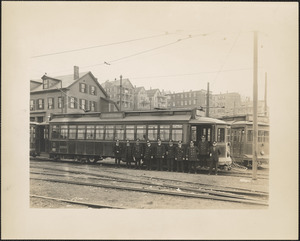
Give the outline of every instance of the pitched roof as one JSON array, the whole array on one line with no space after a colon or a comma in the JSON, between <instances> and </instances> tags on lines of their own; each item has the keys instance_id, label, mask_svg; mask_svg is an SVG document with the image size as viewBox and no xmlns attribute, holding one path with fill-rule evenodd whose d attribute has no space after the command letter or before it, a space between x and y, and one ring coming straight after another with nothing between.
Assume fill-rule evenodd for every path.
<instances>
[{"instance_id":1,"label":"pitched roof","mask_svg":"<svg viewBox=\"0 0 300 241\"><path fill-rule=\"evenodd\" d=\"M74 84L78 81L85 76L89 74L95 81L95 82L101 90L106 97L108 96L106 92L94 76L90 71L86 71L88 72L83 72L79 73L79 78L75 79L73 74L60 76L54 77L47 76L45 75L42 77L49 78L55 80L57 80L57 83L51 86L47 89L43 89L43 81L42 79L34 80L30 80L32 81L40 83L40 85L30 91L33 92L44 91L60 89L61 87L61 82L62 84L62 88L68 88Z\"/></svg>"},{"instance_id":2,"label":"pitched roof","mask_svg":"<svg viewBox=\"0 0 300 241\"><path fill-rule=\"evenodd\" d=\"M154 96L154 94L158 91L160 90L158 89L149 89L151 90L146 90L148 96Z\"/></svg>"},{"instance_id":3,"label":"pitched roof","mask_svg":"<svg viewBox=\"0 0 300 241\"><path fill-rule=\"evenodd\" d=\"M105 82L101 84L105 87L103 88L106 88L112 86L119 86L120 84L120 79L117 80L109 81L108 80ZM132 88L134 88L130 80L128 79L122 79L122 85L126 85L126 84L130 86Z\"/></svg>"},{"instance_id":4,"label":"pitched roof","mask_svg":"<svg viewBox=\"0 0 300 241\"><path fill-rule=\"evenodd\" d=\"M136 87L135 89L135 93L139 93L140 91L144 89L145 91L145 88L143 87Z\"/></svg>"}]
</instances>

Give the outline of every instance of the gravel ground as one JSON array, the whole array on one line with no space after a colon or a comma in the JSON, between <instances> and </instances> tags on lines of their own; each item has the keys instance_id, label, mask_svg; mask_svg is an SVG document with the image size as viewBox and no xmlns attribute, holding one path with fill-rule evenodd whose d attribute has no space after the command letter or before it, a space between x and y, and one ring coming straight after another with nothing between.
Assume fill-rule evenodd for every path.
<instances>
[{"instance_id":1,"label":"gravel ground","mask_svg":"<svg viewBox=\"0 0 300 241\"><path fill-rule=\"evenodd\" d=\"M121 190L87 186L82 186L71 184L55 183L44 181L30 179L30 194L57 198L83 202L93 203L110 206L120 207L130 209L233 209L260 209L268 207L249 204L237 203L204 199L180 197L132 191ZM51 166L56 168L72 170L80 170L106 175L112 174L122 178L129 178L138 181L143 181L150 178L154 179L159 178L170 179L174 181L165 181L166 183L176 185L176 183L183 185L179 182L188 182L210 184L214 185L241 188L245 188L250 190L263 191L268 191L268 180L264 179L252 180L251 177L234 177L228 176L200 174L194 174L150 171L130 169L107 167L99 165L75 165L71 163L56 163L44 161L46 162L38 162L37 165L42 166ZM85 206L31 197L30 200L30 207L33 208L89 208ZM113 160L105 160L109 162Z\"/></svg>"}]
</instances>

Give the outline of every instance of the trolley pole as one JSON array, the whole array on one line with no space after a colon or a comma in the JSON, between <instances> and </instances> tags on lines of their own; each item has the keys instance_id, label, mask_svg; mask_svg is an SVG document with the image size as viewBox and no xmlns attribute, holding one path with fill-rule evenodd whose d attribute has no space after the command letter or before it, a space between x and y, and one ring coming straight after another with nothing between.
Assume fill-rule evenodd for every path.
<instances>
[{"instance_id":1,"label":"trolley pole","mask_svg":"<svg viewBox=\"0 0 300 241\"><path fill-rule=\"evenodd\" d=\"M258 91L258 57L257 38L257 31L254 31L254 60L253 65L254 63L253 74L253 145L252 156L253 154L252 166L253 172L252 179L255 180L257 179L257 154L258 150L257 146L258 136L258 132L257 113Z\"/></svg>"},{"instance_id":2,"label":"trolley pole","mask_svg":"<svg viewBox=\"0 0 300 241\"><path fill-rule=\"evenodd\" d=\"M120 112L122 109L122 75L120 75Z\"/></svg>"},{"instance_id":3,"label":"trolley pole","mask_svg":"<svg viewBox=\"0 0 300 241\"><path fill-rule=\"evenodd\" d=\"M206 117L209 117L209 81L207 84L207 104L206 113Z\"/></svg>"}]
</instances>

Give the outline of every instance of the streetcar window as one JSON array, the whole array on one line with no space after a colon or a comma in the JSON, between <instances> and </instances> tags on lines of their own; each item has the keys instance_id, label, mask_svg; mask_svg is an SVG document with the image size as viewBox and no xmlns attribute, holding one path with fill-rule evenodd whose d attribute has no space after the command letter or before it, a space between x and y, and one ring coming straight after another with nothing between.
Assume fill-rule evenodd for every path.
<instances>
[{"instance_id":1,"label":"streetcar window","mask_svg":"<svg viewBox=\"0 0 300 241\"><path fill-rule=\"evenodd\" d=\"M70 125L69 128L69 139L76 139L76 126L74 125Z\"/></svg>"},{"instance_id":2,"label":"streetcar window","mask_svg":"<svg viewBox=\"0 0 300 241\"><path fill-rule=\"evenodd\" d=\"M116 134L115 139L118 140L116 139L120 140L124 140L124 126L122 125L116 125L116 132L115 132Z\"/></svg>"},{"instance_id":3,"label":"streetcar window","mask_svg":"<svg viewBox=\"0 0 300 241\"><path fill-rule=\"evenodd\" d=\"M230 142L230 136L231 130L232 129L228 128L227 129L226 142Z\"/></svg>"},{"instance_id":4,"label":"streetcar window","mask_svg":"<svg viewBox=\"0 0 300 241\"><path fill-rule=\"evenodd\" d=\"M59 126L57 125L53 125L51 128L51 138L54 139L59 138Z\"/></svg>"},{"instance_id":5,"label":"streetcar window","mask_svg":"<svg viewBox=\"0 0 300 241\"><path fill-rule=\"evenodd\" d=\"M224 142L225 140L225 128L218 128L218 132L217 139L218 142Z\"/></svg>"},{"instance_id":6,"label":"streetcar window","mask_svg":"<svg viewBox=\"0 0 300 241\"><path fill-rule=\"evenodd\" d=\"M134 140L134 125L127 125L126 128L126 139L129 140Z\"/></svg>"},{"instance_id":7,"label":"streetcar window","mask_svg":"<svg viewBox=\"0 0 300 241\"><path fill-rule=\"evenodd\" d=\"M145 140L146 138L146 125L137 125L136 138L141 140Z\"/></svg>"},{"instance_id":8,"label":"streetcar window","mask_svg":"<svg viewBox=\"0 0 300 241\"><path fill-rule=\"evenodd\" d=\"M94 139L94 126L92 125L87 125L86 135L86 139Z\"/></svg>"},{"instance_id":9,"label":"streetcar window","mask_svg":"<svg viewBox=\"0 0 300 241\"><path fill-rule=\"evenodd\" d=\"M247 133L247 140L248 142L252 142L253 140L253 131L252 130L248 130Z\"/></svg>"},{"instance_id":10,"label":"streetcar window","mask_svg":"<svg viewBox=\"0 0 300 241\"><path fill-rule=\"evenodd\" d=\"M96 128L96 139L98 139L103 140L104 138L104 126L102 125L97 125Z\"/></svg>"},{"instance_id":11,"label":"streetcar window","mask_svg":"<svg viewBox=\"0 0 300 241\"><path fill-rule=\"evenodd\" d=\"M191 139L192 141L196 141L197 139L196 140L197 135L196 130L196 126L192 126L191 129Z\"/></svg>"},{"instance_id":12,"label":"streetcar window","mask_svg":"<svg viewBox=\"0 0 300 241\"><path fill-rule=\"evenodd\" d=\"M148 125L148 139L151 140L157 140L157 138L158 126L156 125Z\"/></svg>"},{"instance_id":13,"label":"streetcar window","mask_svg":"<svg viewBox=\"0 0 300 241\"><path fill-rule=\"evenodd\" d=\"M207 131L207 141L211 141L211 128L208 128Z\"/></svg>"},{"instance_id":14,"label":"streetcar window","mask_svg":"<svg viewBox=\"0 0 300 241\"><path fill-rule=\"evenodd\" d=\"M183 139L183 125L172 125L172 140L174 141L178 141Z\"/></svg>"},{"instance_id":15,"label":"streetcar window","mask_svg":"<svg viewBox=\"0 0 300 241\"><path fill-rule=\"evenodd\" d=\"M105 139L108 140L113 140L114 134L114 126L112 125L107 125L106 128Z\"/></svg>"},{"instance_id":16,"label":"streetcar window","mask_svg":"<svg viewBox=\"0 0 300 241\"><path fill-rule=\"evenodd\" d=\"M80 125L79 127L78 125L77 135L77 139L85 139L85 126L84 125Z\"/></svg>"},{"instance_id":17,"label":"streetcar window","mask_svg":"<svg viewBox=\"0 0 300 241\"><path fill-rule=\"evenodd\" d=\"M269 131L265 131L264 134L265 140L263 141L268 142L269 142Z\"/></svg>"},{"instance_id":18,"label":"streetcar window","mask_svg":"<svg viewBox=\"0 0 300 241\"><path fill-rule=\"evenodd\" d=\"M258 133L258 142L263 142L264 138L264 131L259 130Z\"/></svg>"},{"instance_id":19,"label":"streetcar window","mask_svg":"<svg viewBox=\"0 0 300 241\"><path fill-rule=\"evenodd\" d=\"M60 137L62 139L67 139L68 137L68 126L67 125L63 125L61 126Z\"/></svg>"},{"instance_id":20,"label":"streetcar window","mask_svg":"<svg viewBox=\"0 0 300 241\"><path fill-rule=\"evenodd\" d=\"M170 126L168 125L160 125L160 139L163 141L169 141L170 137Z\"/></svg>"}]
</instances>

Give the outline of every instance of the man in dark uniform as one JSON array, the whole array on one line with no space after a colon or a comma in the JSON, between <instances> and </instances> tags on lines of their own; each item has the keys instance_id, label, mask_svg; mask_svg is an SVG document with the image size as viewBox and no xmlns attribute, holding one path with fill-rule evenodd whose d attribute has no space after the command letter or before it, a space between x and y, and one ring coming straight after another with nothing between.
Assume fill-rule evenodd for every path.
<instances>
[{"instance_id":1,"label":"man in dark uniform","mask_svg":"<svg viewBox=\"0 0 300 241\"><path fill-rule=\"evenodd\" d=\"M163 167L163 160L165 156L165 148L162 144L160 139L158 139L158 143L155 150L155 156L157 165L157 169L158 171L162 171Z\"/></svg>"},{"instance_id":2,"label":"man in dark uniform","mask_svg":"<svg viewBox=\"0 0 300 241\"><path fill-rule=\"evenodd\" d=\"M210 175L214 166L215 170L215 175L217 175L218 161L219 163L219 156L221 153L218 147L217 146L217 142L215 141L214 140L213 144L210 149L210 157L211 161L208 175Z\"/></svg>"},{"instance_id":3,"label":"man in dark uniform","mask_svg":"<svg viewBox=\"0 0 300 241\"><path fill-rule=\"evenodd\" d=\"M153 149L149 140L147 140L147 143L145 148L144 157L145 163L146 161L147 170L151 170L152 168L153 153Z\"/></svg>"},{"instance_id":4,"label":"man in dark uniform","mask_svg":"<svg viewBox=\"0 0 300 241\"><path fill-rule=\"evenodd\" d=\"M115 158L115 165L118 167L120 167L120 161L122 157L122 150L120 145L119 140L116 140L116 142L114 146L113 151Z\"/></svg>"},{"instance_id":5,"label":"man in dark uniform","mask_svg":"<svg viewBox=\"0 0 300 241\"><path fill-rule=\"evenodd\" d=\"M167 170L170 171L174 171L174 167L175 153L175 145L174 147L173 142L171 139L169 142L169 146L168 144L166 153L167 159Z\"/></svg>"},{"instance_id":6,"label":"man in dark uniform","mask_svg":"<svg viewBox=\"0 0 300 241\"><path fill-rule=\"evenodd\" d=\"M128 140L126 141L125 154L126 166L127 168L131 168L132 154L132 148L130 144L130 141Z\"/></svg>"},{"instance_id":7,"label":"man in dark uniform","mask_svg":"<svg viewBox=\"0 0 300 241\"><path fill-rule=\"evenodd\" d=\"M190 143L190 146L187 148L186 159L188 163L188 169L190 174L193 168L193 171L196 175L196 168L197 158L199 151L198 147L194 146L194 142L192 140Z\"/></svg>"},{"instance_id":8,"label":"man in dark uniform","mask_svg":"<svg viewBox=\"0 0 300 241\"><path fill-rule=\"evenodd\" d=\"M200 166L207 166L207 159L209 155L209 143L205 140L205 136L204 135L201 137L201 141L198 144L199 154Z\"/></svg>"},{"instance_id":9,"label":"man in dark uniform","mask_svg":"<svg viewBox=\"0 0 300 241\"><path fill-rule=\"evenodd\" d=\"M180 141L179 139L178 145L175 150L175 160L177 163L177 171L178 173L181 169L181 172L184 172L184 161L185 151L183 146L182 145L181 139Z\"/></svg>"},{"instance_id":10,"label":"man in dark uniform","mask_svg":"<svg viewBox=\"0 0 300 241\"><path fill-rule=\"evenodd\" d=\"M135 168L137 168L137 166L140 170L141 168L141 161L143 157L143 148L141 144L139 143L139 139L137 139L135 144L133 148L133 159L135 163Z\"/></svg>"}]
</instances>

